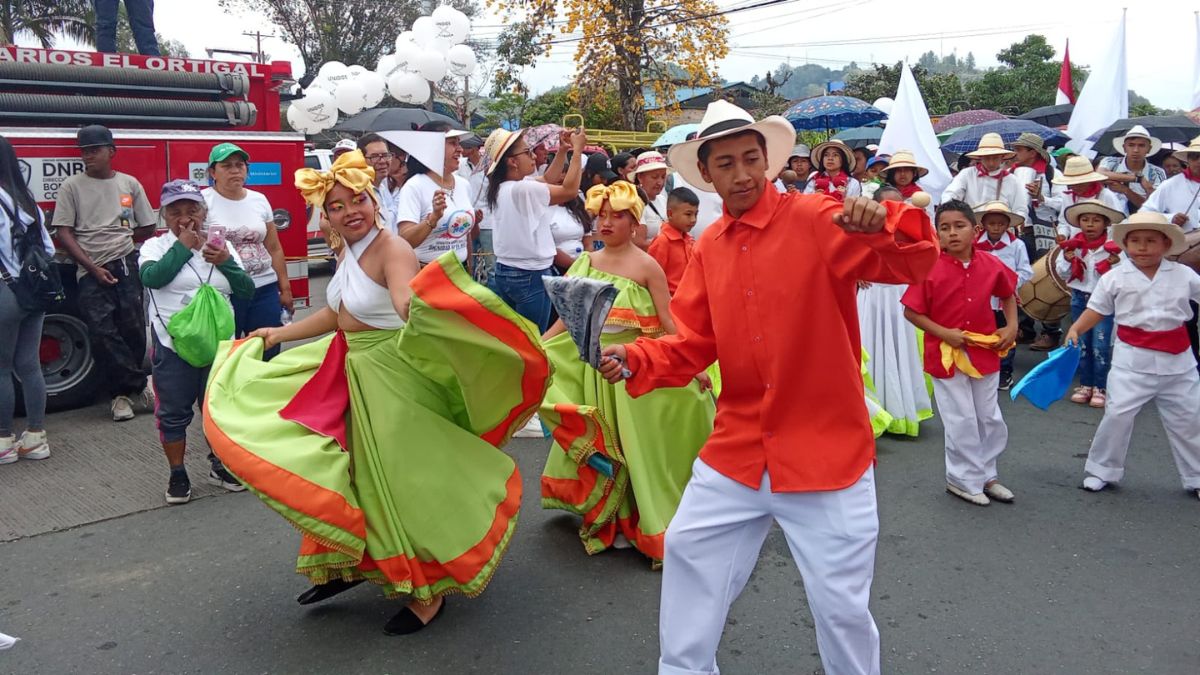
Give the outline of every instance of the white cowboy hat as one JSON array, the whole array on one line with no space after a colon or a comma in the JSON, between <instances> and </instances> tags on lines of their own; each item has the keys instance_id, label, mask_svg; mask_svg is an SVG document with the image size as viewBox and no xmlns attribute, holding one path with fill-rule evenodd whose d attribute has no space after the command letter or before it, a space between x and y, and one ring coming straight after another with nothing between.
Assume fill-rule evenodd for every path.
<instances>
[{"instance_id":1,"label":"white cowboy hat","mask_svg":"<svg viewBox=\"0 0 1200 675\"><path fill-rule=\"evenodd\" d=\"M891 156L890 161L885 171L889 172L901 168L910 168L916 171L917 178L923 177L929 173L929 169L919 166L916 162L914 154L909 150L898 150Z\"/></svg>"},{"instance_id":2,"label":"white cowboy hat","mask_svg":"<svg viewBox=\"0 0 1200 675\"><path fill-rule=\"evenodd\" d=\"M1169 221L1165 215L1149 211L1141 210L1119 223L1113 225L1111 238L1124 250L1126 237L1130 232L1138 230L1152 230L1164 233L1171 240L1171 246L1166 255L1171 256L1179 255L1186 251L1188 247L1185 236L1181 228Z\"/></svg>"},{"instance_id":3,"label":"white cowboy hat","mask_svg":"<svg viewBox=\"0 0 1200 675\"><path fill-rule=\"evenodd\" d=\"M1065 208L1065 218L1071 226L1079 227L1079 218L1083 215L1089 213L1101 215L1108 219L1110 225L1121 222L1126 217L1124 213L1110 207L1102 201L1095 199L1086 199Z\"/></svg>"},{"instance_id":4,"label":"white cowboy hat","mask_svg":"<svg viewBox=\"0 0 1200 675\"><path fill-rule=\"evenodd\" d=\"M1159 152L1162 146L1162 141L1150 135L1146 128L1141 125L1135 125L1122 136L1115 137L1112 142L1114 151L1121 156L1125 156L1125 151L1123 146L1126 139L1133 138L1142 138L1150 141L1150 149L1147 156L1152 156Z\"/></svg>"},{"instance_id":5,"label":"white cowboy hat","mask_svg":"<svg viewBox=\"0 0 1200 675\"><path fill-rule=\"evenodd\" d=\"M813 148L810 161L814 164L815 170L819 172L823 170L823 158L826 150L830 148L837 149L843 156L843 166L842 171L848 174L852 174L856 166L856 159L853 151L842 141L837 139L833 139L822 143Z\"/></svg>"},{"instance_id":6,"label":"white cowboy hat","mask_svg":"<svg viewBox=\"0 0 1200 675\"><path fill-rule=\"evenodd\" d=\"M656 151L647 151L636 156L634 174L638 174L658 170L664 170L668 169L668 165L664 156L660 153Z\"/></svg>"},{"instance_id":7,"label":"white cowboy hat","mask_svg":"<svg viewBox=\"0 0 1200 675\"><path fill-rule=\"evenodd\" d=\"M1187 147L1176 151L1172 153L1174 157L1185 164L1187 163L1187 155L1190 153L1200 153L1200 136L1198 136L1191 140Z\"/></svg>"},{"instance_id":8,"label":"white cowboy hat","mask_svg":"<svg viewBox=\"0 0 1200 675\"><path fill-rule=\"evenodd\" d=\"M1061 173L1053 179L1052 183L1060 185L1076 185L1095 182L1106 181L1107 177L1094 171L1092 163L1085 157L1076 155L1069 157Z\"/></svg>"},{"instance_id":9,"label":"white cowboy hat","mask_svg":"<svg viewBox=\"0 0 1200 675\"><path fill-rule=\"evenodd\" d=\"M1012 157L1016 154L1005 147L1003 139L999 133L986 133L981 137L976 150L965 154L969 157L976 158L988 156L995 156L999 155L1008 158Z\"/></svg>"},{"instance_id":10,"label":"white cowboy hat","mask_svg":"<svg viewBox=\"0 0 1200 675\"><path fill-rule=\"evenodd\" d=\"M668 153L670 164L688 184L708 192L715 192L714 186L703 177L699 168L698 151L702 145L715 139L747 131L755 131L762 135L766 142L767 177L773 180L785 166L796 139L795 129L783 116L773 115L756 122L749 113L733 104L720 99L709 104L700 125L695 139L672 146Z\"/></svg>"},{"instance_id":11,"label":"white cowboy hat","mask_svg":"<svg viewBox=\"0 0 1200 675\"><path fill-rule=\"evenodd\" d=\"M981 220L984 215L995 213L999 213L1005 215L1009 220L1010 227L1019 228L1026 222L1024 217L1010 210L1007 204L1002 201L992 201L975 208L975 213Z\"/></svg>"}]
</instances>

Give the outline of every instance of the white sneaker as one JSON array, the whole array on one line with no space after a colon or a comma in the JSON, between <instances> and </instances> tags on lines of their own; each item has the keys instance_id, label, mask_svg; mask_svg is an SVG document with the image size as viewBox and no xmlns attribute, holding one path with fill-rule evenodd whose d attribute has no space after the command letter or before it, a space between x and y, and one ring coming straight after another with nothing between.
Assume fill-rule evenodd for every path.
<instances>
[{"instance_id":1,"label":"white sneaker","mask_svg":"<svg viewBox=\"0 0 1200 675\"><path fill-rule=\"evenodd\" d=\"M632 543L623 534L619 533L614 537L612 548L620 550L633 548Z\"/></svg>"},{"instance_id":2,"label":"white sneaker","mask_svg":"<svg viewBox=\"0 0 1200 675\"><path fill-rule=\"evenodd\" d=\"M546 435L541 423L539 415L535 414L530 419L523 428L517 431L513 436L519 438L545 438Z\"/></svg>"},{"instance_id":3,"label":"white sneaker","mask_svg":"<svg viewBox=\"0 0 1200 675\"><path fill-rule=\"evenodd\" d=\"M985 486L984 491L985 495L991 499L1003 503L1013 503L1015 499L1015 495L1007 488L998 482L994 482Z\"/></svg>"},{"instance_id":4,"label":"white sneaker","mask_svg":"<svg viewBox=\"0 0 1200 675\"><path fill-rule=\"evenodd\" d=\"M134 419L135 415L130 397L124 396L117 396L112 399L111 407L112 417L114 421L125 421Z\"/></svg>"},{"instance_id":5,"label":"white sneaker","mask_svg":"<svg viewBox=\"0 0 1200 675\"><path fill-rule=\"evenodd\" d=\"M1081 487L1085 490L1093 492L1098 492L1103 490L1108 486L1107 482L1097 477L1089 475L1085 477Z\"/></svg>"},{"instance_id":6,"label":"white sneaker","mask_svg":"<svg viewBox=\"0 0 1200 675\"><path fill-rule=\"evenodd\" d=\"M15 436L0 437L0 465L14 463L18 461L19 457L19 444Z\"/></svg>"},{"instance_id":7,"label":"white sneaker","mask_svg":"<svg viewBox=\"0 0 1200 675\"><path fill-rule=\"evenodd\" d=\"M148 383L144 390L141 393L138 398L140 404L149 412L154 412L156 404L156 397L152 385Z\"/></svg>"},{"instance_id":8,"label":"white sneaker","mask_svg":"<svg viewBox=\"0 0 1200 675\"><path fill-rule=\"evenodd\" d=\"M36 432L25 431L21 436L18 453L21 459L40 460L48 458L50 454L46 431Z\"/></svg>"},{"instance_id":9,"label":"white sneaker","mask_svg":"<svg viewBox=\"0 0 1200 675\"><path fill-rule=\"evenodd\" d=\"M984 493L970 493L958 487L948 483L946 487L947 492L968 502L980 506L986 506L990 505L990 500Z\"/></svg>"}]
</instances>

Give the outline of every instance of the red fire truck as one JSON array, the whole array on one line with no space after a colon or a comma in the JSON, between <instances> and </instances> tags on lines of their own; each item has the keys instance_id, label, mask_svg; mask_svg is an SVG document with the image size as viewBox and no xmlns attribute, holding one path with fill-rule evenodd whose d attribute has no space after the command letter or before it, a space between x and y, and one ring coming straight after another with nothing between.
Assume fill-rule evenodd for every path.
<instances>
[{"instance_id":1,"label":"red fire truck","mask_svg":"<svg viewBox=\"0 0 1200 675\"><path fill-rule=\"evenodd\" d=\"M288 61L261 64L41 49L0 46L0 133L14 145L28 184L50 219L59 187L67 177L84 171L75 142L77 128L86 124L100 123L112 129L118 150L113 168L139 179L153 207L158 208L159 187L168 180L183 178L206 184L208 151L216 144L229 141L245 149L251 158L247 186L264 194L272 206L298 308L308 305L307 242L305 204L291 183L295 170L304 166L304 136L280 130L280 102L295 86ZM40 352L51 408L59 409L86 404L94 399L100 375L95 367L87 331L76 306L74 263L69 257L59 254L67 300L46 317Z\"/></svg>"}]
</instances>

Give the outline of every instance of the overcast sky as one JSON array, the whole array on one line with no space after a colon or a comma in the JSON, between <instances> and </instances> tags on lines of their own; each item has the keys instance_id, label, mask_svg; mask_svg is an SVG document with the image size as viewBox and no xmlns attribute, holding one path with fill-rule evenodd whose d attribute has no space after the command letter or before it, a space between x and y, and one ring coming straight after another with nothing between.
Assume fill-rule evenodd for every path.
<instances>
[{"instance_id":1,"label":"overcast sky","mask_svg":"<svg viewBox=\"0 0 1200 675\"><path fill-rule=\"evenodd\" d=\"M914 61L928 49L940 54L974 52L979 67L996 66L995 53L1029 33L1043 33L1060 54L1069 37L1073 63L1084 65L1095 64L1109 47L1124 5L1136 4L1123 0L1011 0L979 4L882 0L796 0L775 6L730 14L731 55L720 64L720 76L729 80L747 80L788 60L794 65L810 62L836 68L853 60L859 63ZM1186 108L1190 102L1196 47L1195 9L1200 9L1200 0L1154 0L1129 10L1127 26L1128 79L1130 87L1159 107ZM232 29L272 31L270 24L254 16L243 16L234 21L218 7L218 0L170 0L156 4L156 23L161 35L182 41L195 57L205 57L205 48L254 49L253 40ZM572 44L556 45L554 55L526 72L526 81L536 93L568 82L573 74ZM474 37L489 38L499 34L499 18L486 12L475 21ZM265 41L264 49L274 57L299 61L295 51L279 39ZM752 4L757 0L716 0L723 9Z\"/></svg>"}]
</instances>

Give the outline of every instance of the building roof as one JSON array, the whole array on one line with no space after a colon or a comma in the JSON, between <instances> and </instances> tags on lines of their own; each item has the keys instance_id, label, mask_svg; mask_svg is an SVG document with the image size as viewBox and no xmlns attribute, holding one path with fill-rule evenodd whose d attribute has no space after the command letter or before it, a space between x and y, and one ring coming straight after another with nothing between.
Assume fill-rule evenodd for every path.
<instances>
[{"instance_id":1,"label":"building roof","mask_svg":"<svg viewBox=\"0 0 1200 675\"><path fill-rule=\"evenodd\" d=\"M737 101L748 100L752 94L760 90L743 81L724 83L718 87L688 87L680 88L675 91L675 99L681 108L690 109L703 109L714 100L714 94L718 88L727 95L732 95ZM665 106L659 104L652 88L644 88L643 93L646 110L655 110Z\"/></svg>"}]
</instances>

